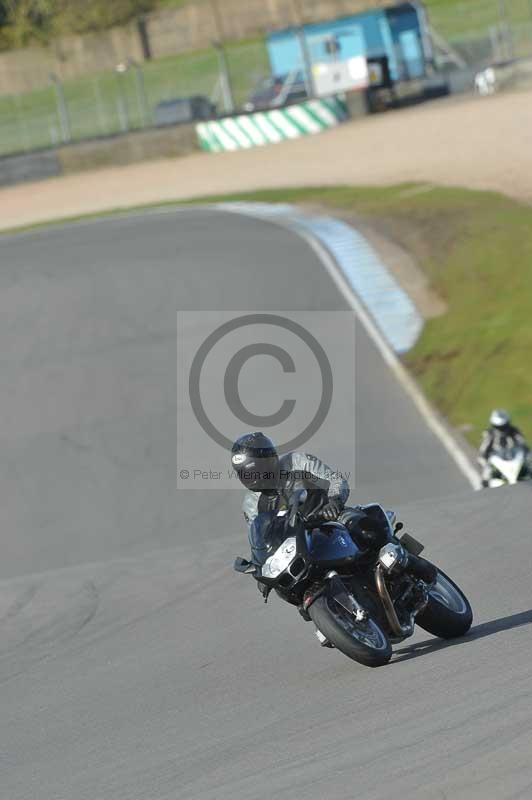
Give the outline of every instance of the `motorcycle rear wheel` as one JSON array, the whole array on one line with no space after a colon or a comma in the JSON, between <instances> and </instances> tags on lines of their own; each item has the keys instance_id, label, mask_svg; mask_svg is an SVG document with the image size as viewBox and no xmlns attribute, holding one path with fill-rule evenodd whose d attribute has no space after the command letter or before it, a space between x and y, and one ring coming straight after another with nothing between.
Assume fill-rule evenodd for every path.
<instances>
[{"instance_id":1,"label":"motorcycle rear wheel","mask_svg":"<svg viewBox=\"0 0 532 800\"><path fill-rule=\"evenodd\" d=\"M466 634L470 629L473 618L472 610L468 600L459 587L444 573L438 568L438 576L435 586L429 590L429 601L424 610L417 615L415 623L432 635L445 639L457 638Z\"/></svg>"},{"instance_id":2,"label":"motorcycle rear wheel","mask_svg":"<svg viewBox=\"0 0 532 800\"><path fill-rule=\"evenodd\" d=\"M361 623L357 622L352 615L332 598L322 595L315 600L308 610L309 615L320 632L339 650L348 657L366 666L377 667L386 664L392 656L392 649L387 635L371 617Z\"/></svg>"}]
</instances>

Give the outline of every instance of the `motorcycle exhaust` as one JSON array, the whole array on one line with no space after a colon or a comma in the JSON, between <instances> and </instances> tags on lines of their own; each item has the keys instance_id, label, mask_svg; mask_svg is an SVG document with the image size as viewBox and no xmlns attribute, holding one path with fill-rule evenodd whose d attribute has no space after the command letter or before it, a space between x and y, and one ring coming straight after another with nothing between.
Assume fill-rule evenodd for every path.
<instances>
[{"instance_id":1,"label":"motorcycle exhaust","mask_svg":"<svg viewBox=\"0 0 532 800\"><path fill-rule=\"evenodd\" d=\"M413 634L414 630L414 615L411 616L410 624L406 625L401 624L396 612L394 605L387 588L384 575L384 571L382 565L378 564L375 570L375 580L378 593L384 608L385 614L393 634L400 638L405 638Z\"/></svg>"}]
</instances>

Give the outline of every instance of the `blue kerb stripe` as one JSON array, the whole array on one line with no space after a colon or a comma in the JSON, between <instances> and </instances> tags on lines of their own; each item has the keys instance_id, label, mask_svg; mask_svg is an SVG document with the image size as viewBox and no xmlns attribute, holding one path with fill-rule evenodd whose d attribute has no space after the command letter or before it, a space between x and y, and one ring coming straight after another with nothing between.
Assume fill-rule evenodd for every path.
<instances>
[{"instance_id":1,"label":"blue kerb stripe","mask_svg":"<svg viewBox=\"0 0 532 800\"><path fill-rule=\"evenodd\" d=\"M326 218L308 218L297 216L297 225L307 230L318 237L334 256L350 286L369 310L378 326L395 351L401 353L408 351L415 343L423 327L423 320L410 298L382 263L372 247L358 232L342 221Z\"/></svg>"}]
</instances>

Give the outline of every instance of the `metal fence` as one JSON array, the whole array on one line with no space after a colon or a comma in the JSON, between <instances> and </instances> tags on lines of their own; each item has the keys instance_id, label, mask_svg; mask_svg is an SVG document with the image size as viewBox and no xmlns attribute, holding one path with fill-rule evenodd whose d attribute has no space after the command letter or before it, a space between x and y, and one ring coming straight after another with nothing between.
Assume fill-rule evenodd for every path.
<instances>
[{"instance_id":1,"label":"metal fence","mask_svg":"<svg viewBox=\"0 0 532 800\"><path fill-rule=\"evenodd\" d=\"M437 38L441 38L468 66L480 66L486 63L532 56L532 0L467 0L467 2L440 6L429 7L429 19L431 27Z\"/></svg>"},{"instance_id":2,"label":"metal fence","mask_svg":"<svg viewBox=\"0 0 532 800\"><path fill-rule=\"evenodd\" d=\"M29 92L0 96L0 155L21 152L150 127L158 124L160 104L173 99L200 95L209 99L220 114L241 108L260 80L269 75L270 69L264 40L256 39L247 42L229 43L223 48L213 46L204 50L143 62L127 59L113 70L62 83L53 75L47 76L48 87ZM532 56L532 0L468 0L462 4L429 6L429 20L434 39L440 52L448 50L451 60L464 66L477 67L493 61Z\"/></svg>"},{"instance_id":3,"label":"metal fence","mask_svg":"<svg viewBox=\"0 0 532 800\"><path fill-rule=\"evenodd\" d=\"M180 98L203 96L210 101L219 113L226 113L242 106L257 84L270 73L264 41L258 40L228 46L223 49L215 47L204 51L140 63L130 60L116 65L116 69L79 80L61 83L54 75L50 75L48 88L0 97L0 154L22 152L86 139L138 130L156 125L162 117L160 104Z\"/></svg>"}]
</instances>

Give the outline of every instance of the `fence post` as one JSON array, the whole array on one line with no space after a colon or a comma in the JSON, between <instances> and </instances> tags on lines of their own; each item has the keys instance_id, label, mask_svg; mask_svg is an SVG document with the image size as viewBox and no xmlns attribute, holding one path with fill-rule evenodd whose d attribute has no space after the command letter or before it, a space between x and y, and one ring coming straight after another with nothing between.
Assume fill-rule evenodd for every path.
<instances>
[{"instance_id":1,"label":"fence post","mask_svg":"<svg viewBox=\"0 0 532 800\"><path fill-rule=\"evenodd\" d=\"M217 52L219 61L221 91L224 105L225 113L232 114L235 110L235 104L229 69L227 58L223 44L220 40L213 42L213 46Z\"/></svg>"},{"instance_id":2,"label":"fence post","mask_svg":"<svg viewBox=\"0 0 532 800\"><path fill-rule=\"evenodd\" d=\"M59 120L63 142L68 144L72 139L71 126L66 101L62 84L58 77L55 73L51 73L50 78L54 86L58 116Z\"/></svg>"},{"instance_id":3,"label":"fence post","mask_svg":"<svg viewBox=\"0 0 532 800\"><path fill-rule=\"evenodd\" d=\"M135 77L135 84L137 99L137 103L141 120L141 127L147 127L150 121L149 118L149 114L144 77L142 66L132 59L130 59L128 63L134 69Z\"/></svg>"},{"instance_id":4,"label":"fence post","mask_svg":"<svg viewBox=\"0 0 532 800\"><path fill-rule=\"evenodd\" d=\"M499 14L501 21L501 30L504 35L506 55L510 59L514 57L514 48L513 35L506 0L499 0Z\"/></svg>"},{"instance_id":5,"label":"fence post","mask_svg":"<svg viewBox=\"0 0 532 800\"><path fill-rule=\"evenodd\" d=\"M224 29L222 17L219 6L219 0L209 0L210 6L212 13L215 25L216 33L216 39L222 43L224 39Z\"/></svg>"},{"instance_id":6,"label":"fence post","mask_svg":"<svg viewBox=\"0 0 532 800\"><path fill-rule=\"evenodd\" d=\"M98 77L95 77L93 84L98 114L99 125L101 134L104 135L110 132L110 128L106 117L104 104Z\"/></svg>"},{"instance_id":7,"label":"fence post","mask_svg":"<svg viewBox=\"0 0 532 800\"><path fill-rule=\"evenodd\" d=\"M31 149L29 136L27 127L23 118L22 108L20 95L18 92L15 96L15 104L17 112L17 126L20 132L21 141L23 146L23 150L27 152Z\"/></svg>"},{"instance_id":8,"label":"fence post","mask_svg":"<svg viewBox=\"0 0 532 800\"><path fill-rule=\"evenodd\" d=\"M501 31L499 26L495 25L489 27L490 40L492 52L492 60L495 62L502 60L501 41Z\"/></svg>"},{"instance_id":9,"label":"fence post","mask_svg":"<svg viewBox=\"0 0 532 800\"><path fill-rule=\"evenodd\" d=\"M49 117L49 126L50 142L52 146L58 146L60 138L57 131L56 122L53 117Z\"/></svg>"},{"instance_id":10,"label":"fence post","mask_svg":"<svg viewBox=\"0 0 532 800\"><path fill-rule=\"evenodd\" d=\"M144 15L138 17L136 21L138 34L140 39L144 60L151 60L152 56L151 46L147 23L146 16Z\"/></svg>"},{"instance_id":11,"label":"fence post","mask_svg":"<svg viewBox=\"0 0 532 800\"><path fill-rule=\"evenodd\" d=\"M118 63L115 68L115 73L117 81L118 95L117 100L117 104L119 120L120 125L123 132L129 131L130 127L129 110L127 100L127 96L123 86L123 79L127 71L127 65L123 63Z\"/></svg>"},{"instance_id":12,"label":"fence post","mask_svg":"<svg viewBox=\"0 0 532 800\"><path fill-rule=\"evenodd\" d=\"M315 91L312 68L312 62L308 45L303 27L299 27L297 31L297 35L303 60L304 76L305 87L309 97L315 97Z\"/></svg>"}]
</instances>

